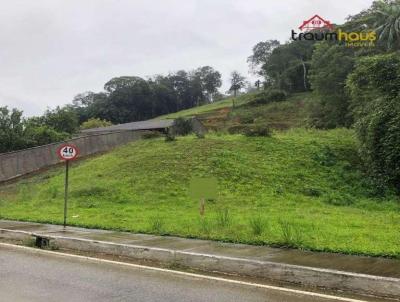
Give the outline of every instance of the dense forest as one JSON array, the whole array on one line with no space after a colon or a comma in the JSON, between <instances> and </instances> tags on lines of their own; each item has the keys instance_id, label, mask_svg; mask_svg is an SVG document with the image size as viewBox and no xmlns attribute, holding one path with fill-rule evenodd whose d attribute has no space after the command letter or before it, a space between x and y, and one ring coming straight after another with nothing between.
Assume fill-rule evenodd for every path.
<instances>
[{"instance_id":1,"label":"dense forest","mask_svg":"<svg viewBox=\"0 0 400 302\"><path fill-rule=\"evenodd\" d=\"M377 38L373 46L351 47L343 42L334 40L313 41L307 40L293 40L282 44L276 40L263 41L254 46L248 61L252 72L258 74L262 80L254 84L258 88L262 87L266 96L272 89L286 95L295 92L312 91L319 101L314 103L309 111L308 126L324 129L343 127L354 128L360 143L360 156L377 189L385 190L387 184L391 183L400 191L400 0L379 0L372 3L371 7L353 16L349 16L344 24L335 26L335 29L350 32L375 32ZM218 90L221 86L221 74L208 65L191 71L179 71L166 75L159 75L146 79L134 76L115 77L106 83L102 92L86 92L78 94L69 105L45 112L43 116L24 119L21 111L16 109L0 108L0 153L57 141L67 137L74 133L81 127L90 127L148 119L157 116L216 101L223 96ZM245 84L245 78L234 71L231 76L231 90L235 96Z\"/></svg>"}]
</instances>

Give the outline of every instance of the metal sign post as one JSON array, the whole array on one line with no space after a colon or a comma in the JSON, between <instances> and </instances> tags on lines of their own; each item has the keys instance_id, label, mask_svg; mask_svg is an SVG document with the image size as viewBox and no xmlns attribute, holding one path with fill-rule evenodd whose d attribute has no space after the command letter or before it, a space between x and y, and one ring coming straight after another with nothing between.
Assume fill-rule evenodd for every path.
<instances>
[{"instance_id":1,"label":"metal sign post","mask_svg":"<svg viewBox=\"0 0 400 302\"><path fill-rule=\"evenodd\" d=\"M64 216L63 223L65 229L67 222L67 213L68 195L69 173L69 162L74 159L78 156L79 152L76 146L70 144L66 144L61 146L57 149L57 154L60 158L60 159L65 161L65 183L64 204Z\"/></svg>"},{"instance_id":2,"label":"metal sign post","mask_svg":"<svg viewBox=\"0 0 400 302\"><path fill-rule=\"evenodd\" d=\"M64 217L63 224L64 228L66 227L67 217L67 210L68 192L69 172L69 160L66 160L65 163L65 185L64 202Z\"/></svg>"}]
</instances>

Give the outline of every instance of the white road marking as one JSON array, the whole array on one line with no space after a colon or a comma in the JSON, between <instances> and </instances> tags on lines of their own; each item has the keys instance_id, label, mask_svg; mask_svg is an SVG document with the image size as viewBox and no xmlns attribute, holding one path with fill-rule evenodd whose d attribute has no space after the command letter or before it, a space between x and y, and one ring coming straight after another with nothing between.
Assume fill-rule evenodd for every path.
<instances>
[{"instance_id":1,"label":"white road marking","mask_svg":"<svg viewBox=\"0 0 400 302\"><path fill-rule=\"evenodd\" d=\"M18 249L40 254L49 254L54 256L58 256L66 258L73 258L86 261L95 262L118 265L140 269L148 270L167 273L184 276L197 278L216 281L259 288L267 289L303 295L346 302L366 302L368 301L348 298L324 294L293 289L275 286L242 281L198 274L179 271L161 268L129 263L103 259L99 258L71 254L39 249L23 246L4 243L0 243L0 247L2 246L8 248Z\"/></svg>"}]
</instances>

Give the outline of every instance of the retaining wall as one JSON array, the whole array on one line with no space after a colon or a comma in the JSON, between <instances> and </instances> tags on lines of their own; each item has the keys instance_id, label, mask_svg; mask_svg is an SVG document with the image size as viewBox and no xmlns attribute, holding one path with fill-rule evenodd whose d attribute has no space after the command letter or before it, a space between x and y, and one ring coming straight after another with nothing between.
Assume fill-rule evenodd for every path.
<instances>
[{"instance_id":1,"label":"retaining wall","mask_svg":"<svg viewBox=\"0 0 400 302\"><path fill-rule=\"evenodd\" d=\"M81 157L97 153L107 151L117 146L140 139L144 131L123 131L121 132L116 132L84 136L57 143L22 150L13 152L0 154L0 182L12 179L41 169L59 163L60 160L56 153L58 147L65 143L70 143L76 145L80 152L78 157Z\"/></svg>"}]
</instances>

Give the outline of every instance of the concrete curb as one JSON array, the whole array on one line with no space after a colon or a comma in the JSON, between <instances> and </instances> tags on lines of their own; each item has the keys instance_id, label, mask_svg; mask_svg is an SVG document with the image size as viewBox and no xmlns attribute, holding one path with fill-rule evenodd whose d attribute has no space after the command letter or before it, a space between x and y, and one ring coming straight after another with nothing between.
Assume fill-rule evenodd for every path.
<instances>
[{"instance_id":1,"label":"concrete curb","mask_svg":"<svg viewBox=\"0 0 400 302\"><path fill-rule=\"evenodd\" d=\"M116 256L121 256L137 260L148 260L170 265L172 264L199 270L269 279L276 281L293 283L307 286L325 288L381 297L400 298L400 279L345 272L336 270L315 268L295 265L230 257L196 253L160 248L115 243L59 236L52 236L16 230L0 229L0 238L4 239L25 241L40 238L44 238L57 247L63 249L94 253L101 253Z\"/></svg>"}]
</instances>

